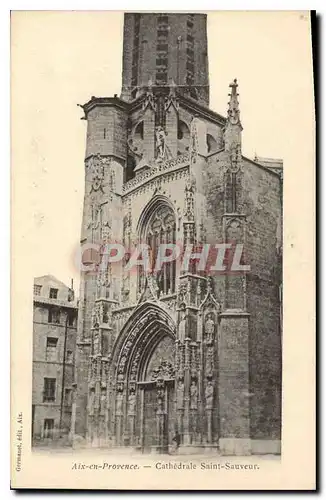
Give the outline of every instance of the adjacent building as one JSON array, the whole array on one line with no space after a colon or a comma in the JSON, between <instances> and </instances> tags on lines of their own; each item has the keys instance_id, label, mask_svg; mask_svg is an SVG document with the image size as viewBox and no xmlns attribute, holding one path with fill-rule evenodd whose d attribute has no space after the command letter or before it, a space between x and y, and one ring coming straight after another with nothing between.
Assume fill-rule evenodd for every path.
<instances>
[{"instance_id":1,"label":"adjacent building","mask_svg":"<svg viewBox=\"0 0 326 500\"><path fill-rule=\"evenodd\" d=\"M73 372L76 342L77 318L77 304L75 300L73 288L66 285L51 275L34 278L33 305L33 382L32 405L32 438L33 444L41 443L68 435L70 429L71 419Z\"/></svg>"}]
</instances>

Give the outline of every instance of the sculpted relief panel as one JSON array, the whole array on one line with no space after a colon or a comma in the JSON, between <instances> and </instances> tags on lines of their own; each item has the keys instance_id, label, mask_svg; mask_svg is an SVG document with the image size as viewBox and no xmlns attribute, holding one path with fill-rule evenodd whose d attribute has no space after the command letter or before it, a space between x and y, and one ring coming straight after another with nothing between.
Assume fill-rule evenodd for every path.
<instances>
[{"instance_id":1,"label":"sculpted relief panel","mask_svg":"<svg viewBox=\"0 0 326 500\"><path fill-rule=\"evenodd\" d=\"M173 378L174 372L174 368L175 346L174 341L170 336L165 336L159 343L156 347L153 353L147 369L146 380L154 380L161 377L164 378Z\"/></svg>"}]
</instances>

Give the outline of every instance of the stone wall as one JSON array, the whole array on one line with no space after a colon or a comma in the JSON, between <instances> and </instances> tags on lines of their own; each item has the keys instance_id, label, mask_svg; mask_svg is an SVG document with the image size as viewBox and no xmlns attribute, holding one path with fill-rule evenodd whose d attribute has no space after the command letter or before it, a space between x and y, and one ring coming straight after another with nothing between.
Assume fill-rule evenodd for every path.
<instances>
[{"instance_id":1,"label":"stone wall","mask_svg":"<svg viewBox=\"0 0 326 500\"><path fill-rule=\"evenodd\" d=\"M246 250L251 269L247 277L247 307L250 314L250 382L251 404L251 438L280 438L281 418L281 379L282 357L279 289L281 274L281 263L282 233L281 219L282 215L281 190L281 181L279 176L252 162L246 161L244 165L243 189L244 193L243 199L244 209L247 214Z\"/></svg>"}]
</instances>

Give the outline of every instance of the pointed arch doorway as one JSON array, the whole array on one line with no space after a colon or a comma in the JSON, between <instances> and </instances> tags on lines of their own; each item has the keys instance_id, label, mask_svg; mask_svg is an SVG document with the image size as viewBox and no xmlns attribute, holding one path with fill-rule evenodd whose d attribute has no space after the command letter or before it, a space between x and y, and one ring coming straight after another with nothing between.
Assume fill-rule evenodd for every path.
<instances>
[{"instance_id":1,"label":"pointed arch doorway","mask_svg":"<svg viewBox=\"0 0 326 500\"><path fill-rule=\"evenodd\" d=\"M117 366L115 377L115 404L114 427L115 440L117 445L135 447L145 453L164 453L168 451L168 447L176 430L175 389L174 381L175 377L175 325L168 313L154 303L145 303L138 307L121 333L116 352Z\"/></svg>"}]
</instances>

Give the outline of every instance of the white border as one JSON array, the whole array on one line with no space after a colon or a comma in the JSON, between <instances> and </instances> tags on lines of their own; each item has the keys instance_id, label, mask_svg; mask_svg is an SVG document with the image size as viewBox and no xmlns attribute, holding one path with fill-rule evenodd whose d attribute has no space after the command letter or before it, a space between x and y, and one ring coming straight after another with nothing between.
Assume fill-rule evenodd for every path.
<instances>
[{"instance_id":1,"label":"white border","mask_svg":"<svg viewBox=\"0 0 326 500\"><path fill-rule=\"evenodd\" d=\"M0 79L2 100L1 107L0 134L2 146L2 155L0 194L0 225L2 240L2 244L0 248L0 261L2 265L0 294L2 334L1 350L2 356L0 365L2 386L1 395L1 451L3 455L0 479L1 498L5 499L14 494L9 488L10 467L9 454L9 402L10 394L8 380L10 368L9 343L9 317L10 305L9 301L10 279L9 271L10 263L10 252L9 248L10 234L10 169L10 76L10 31L9 10L109 10L110 5L108 1L93 0L92 2L83 0L74 1L68 0L44 1L37 0L29 1L17 0L12 2L2 1L0 9L0 49L2 70ZM325 11L325 2L320 0L313 3L305 1L267 0L263 3L258 1L222 0L218 2L208 1L195 2L191 0L178 4L174 1L166 0L160 9L161 4L153 4L153 2L140 2L120 0L119 5L119 10L162 10L166 11L175 10L197 11L200 6L200 11L215 10L308 10L314 7L321 16ZM325 38L321 30L320 35L320 81L324 83L325 51ZM321 193L326 193L326 178L325 174L318 177L322 182ZM324 104L320 98L319 120L321 125L324 108ZM325 131L321 127L320 138L320 144L325 143ZM325 294L320 304L322 312L326 310L326 300ZM326 220L325 203L322 203L321 219ZM323 170L322 157L320 152L320 164L316 167ZM325 461L322 461L322 467L321 476L326 468ZM322 274L322 281L325 282L325 265ZM325 244L325 230L321 243ZM37 498L43 498L46 494L38 494ZM325 344L321 342L324 354ZM69 494L60 494L67 498ZM324 332L320 331L321 340Z\"/></svg>"}]
</instances>

